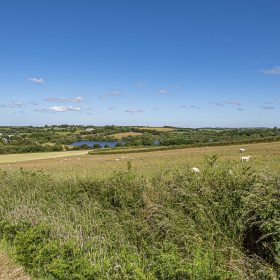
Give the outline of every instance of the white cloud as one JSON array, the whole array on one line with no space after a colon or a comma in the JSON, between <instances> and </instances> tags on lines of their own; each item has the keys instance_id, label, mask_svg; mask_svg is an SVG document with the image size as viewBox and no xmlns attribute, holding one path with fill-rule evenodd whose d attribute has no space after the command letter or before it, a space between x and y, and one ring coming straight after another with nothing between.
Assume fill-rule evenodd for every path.
<instances>
[{"instance_id":1,"label":"white cloud","mask_svg":"<svg viewBox=\"0 0 280 280\"><path fill-rule=\"evenodd\" d=\"M41 84L45 83L44 79L36 77L30 77L29 80L30 81L37 84Z\"/></svg>"},{"instance_id":2,"label":"white cloud","mask_svg":"<svg viewBox=\"0 0 280 280\"><path fill-rule=\"evenodd\" d=\"M127 109L129 110L125 110L125 112L130 113L142 113L145 111L142 109Z\"/></svg>"},{"instance_id":3,"label":"white cloud","mask_svg":"<svg viewBox=\"0 0 280 280\"><path fill-rule=\"evenodd\" d=\"M272 66L274 67L268 69L264 69L258 70L264 74L269 75L280 75L280 66Z\"/></svg>"},{"instance_id":4,"label":"white cloud","mask_svg":"<svg viewBox=\"0 0 280 280\"><path fill-rule=\"evenodd\" d=\"M165 89L159 89L158 92L160 94L168 94L168 91Z\"/></svg>"},{"instance_id":5,"label":"white cloud","mask_svg":"<svg viewBox=\"0 0 280 280\"><path fill-rule=\"evenodd\" d=\"M50 102L62 102L77 103L85 101L83 100L85 99L81 96L77 96L77 97L70 98L66 97L49 97L44 99L45 101Z\"/></svg>"},{"instance_id":6,"label":"white cloud","mask_svg":"<svg viewBox=\"0 0 280 280\"><path fill-rule=\"evenodd\" d=\"M82 107L66 106L52 106L48 108L47 111L56 112L60 112L75 111L81 111L82 109Z\"/></svg>"}]
</instances>

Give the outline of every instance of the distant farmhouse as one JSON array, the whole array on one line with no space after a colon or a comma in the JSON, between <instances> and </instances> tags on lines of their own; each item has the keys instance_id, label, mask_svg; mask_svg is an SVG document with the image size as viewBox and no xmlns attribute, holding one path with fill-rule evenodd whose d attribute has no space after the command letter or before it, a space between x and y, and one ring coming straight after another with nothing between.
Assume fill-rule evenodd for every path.
<instances>
[{"instance_id":1,"label":"distant farmhouse","mask_svg":"<svg viewBox=\"0 0 280 280\"><path fill-rule=\"evenodd\" d=\"M3 138L2 140L5 144L10 143L10 140L6 138Z\"/></svg>"},{"instance_id":2,"label":"distant farmhouse","mask_svg":"<svg viewBox=\"0 0 280 280\"><path fill-rule=\"evenodd\" d=\"M96 129L94 128L86 128L85 130L88 132L94 131Z\"/></svg>"},{"instance_id":3,"label":"distant farmhouse","mask_svg":"<svg viewBox=\"0 0 280 280\"><path fill-rule=\"evenodd\" d=\"M6 144L11 142L11 136L14 136L12 135L8 135L8 138L2 138L2 142L4 142ZM2 135L1 133L0 136Z\"/></svg>"}]
</instances>

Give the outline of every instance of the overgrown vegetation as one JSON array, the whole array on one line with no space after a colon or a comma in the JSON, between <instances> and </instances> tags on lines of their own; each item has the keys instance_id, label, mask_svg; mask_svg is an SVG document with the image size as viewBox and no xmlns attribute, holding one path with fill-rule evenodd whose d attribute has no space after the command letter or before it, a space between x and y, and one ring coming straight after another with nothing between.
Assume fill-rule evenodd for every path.
<instances>
[{"instance_id":1,"label":"overgrown vegetation","mask_svg":"<svg viewBox=\"0 0 280 280\"><path fill-rule=\"evenodd\" d=\"M132 162L127 163L127 171L117 172L106 178L95 178L91 176L83 176L55 177L40 171L1 171L0 180L0 238L13 248L15 257L32 275L46 279L206 279L280 279L280 176L260 171L256 172L246 165L237 167L230 164L219 165L216 156L209 157L200 174L192 173L189 165L177 169L160 171L152 177L139 176L134 170Z\"/></svg>"}]
</instances>

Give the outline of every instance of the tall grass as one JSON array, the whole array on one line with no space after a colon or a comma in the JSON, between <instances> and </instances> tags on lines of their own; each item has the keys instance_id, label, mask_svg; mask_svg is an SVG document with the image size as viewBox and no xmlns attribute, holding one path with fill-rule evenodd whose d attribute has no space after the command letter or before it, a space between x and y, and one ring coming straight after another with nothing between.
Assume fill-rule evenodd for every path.
<instances>
[{"instance_id":1,"label":"tall grass","mask_svg":"<svg viewBox=\"0 0 280 280\"><path fill-rule=\"evenodd\" d=\"M14 249L15 258L35 277L47 279L218 279L279 279L280 243L280 178L262 171L256 172L245 166L239 168L225 163L223 166L209 165L199 174L194 174L188 166L170 170L162 170L150 178L137 174L130 165L127 171L117 172L105 178L95 178L91 176L69 176L64 178L52 176L46 173L21 170L15 171L1 171L0 180L0 238Z\"/></svg>"}]
</instances>

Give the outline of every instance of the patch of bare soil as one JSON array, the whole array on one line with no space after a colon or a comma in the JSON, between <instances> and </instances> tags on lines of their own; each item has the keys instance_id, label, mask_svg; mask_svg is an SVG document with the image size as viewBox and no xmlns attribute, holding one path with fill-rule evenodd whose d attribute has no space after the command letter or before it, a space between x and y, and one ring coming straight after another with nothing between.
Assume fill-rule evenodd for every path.
<instances>
[{"instance_id":1,"label":"patch of bare soil","mask_svg":"<svg viewBox=\"0 0 280 280\"><path fill-rule=\"evenodd\" d=\"M12 261L10 259L5 253L1 252L0 253L0 280L29 280L33 279L29 276L27 274L22 267L20 267L17 265Z\"/></svg>"}]
</instances>

